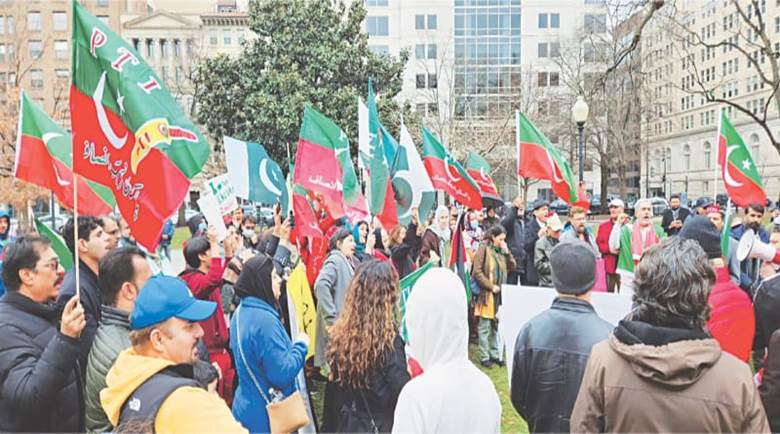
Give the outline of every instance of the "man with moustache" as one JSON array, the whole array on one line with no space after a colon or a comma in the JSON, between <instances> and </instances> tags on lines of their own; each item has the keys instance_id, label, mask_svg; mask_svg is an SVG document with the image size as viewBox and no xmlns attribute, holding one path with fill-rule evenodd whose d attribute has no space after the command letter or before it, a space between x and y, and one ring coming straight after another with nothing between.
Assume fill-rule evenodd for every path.
<instances>
[{"instance_id":1,"label":"man with moustache","mask_svg":"<svg viewBox=\"0 0 780 434\"><path fill-rule=\"evenodd\" d=\"M758 203L754 203L748 205L745 211L742 224L732 230L731 237L739 241L748 229L752 229L757 237L767 245L770 241L769 233L762 227L762 221L765 210L763 205ZM752 298L761 281L760 273L761 263L761 259L748 257L741 262L741 269L739 286L749 294Z\"/></svg>"},{"instance_id":2,"label":"man with moustache","mask_svg":"<svg viewBox=\"0 0 780 434\"><path fill-rule=\"evenodd\" d=\"M155 276L146 283L138 295L130 319L132 347L122 351L106 377L106 388L101 391L100 400L112 426L117 427L116 431L137 430L132 432L200 432L243 433L247 432L234 418L225 402L214 392L205 390L194 376L193 368L198 359L197 341L203 336L203 330L199 323L213 315L217 307L216 302L199 300L192 296L186 284L181 279L165 276Z\"/></svg>"},{"instance_id":3,"label":"man with moustache","mask_svg":"<svg viewBox=\"0 0 780 434\"><path fill-rule=\"evenodd\" d=\"M54 302L58 296L63 274L58 258L48 239L36 236L22 236L7 248L2 277L8 291L0 301L0 432L84 432L84 402L81 398L83 385L78 364L80 355L79 336L86 325L85 314L76 295L68 299L61 313Z\"/></svg>"}]
</instances>

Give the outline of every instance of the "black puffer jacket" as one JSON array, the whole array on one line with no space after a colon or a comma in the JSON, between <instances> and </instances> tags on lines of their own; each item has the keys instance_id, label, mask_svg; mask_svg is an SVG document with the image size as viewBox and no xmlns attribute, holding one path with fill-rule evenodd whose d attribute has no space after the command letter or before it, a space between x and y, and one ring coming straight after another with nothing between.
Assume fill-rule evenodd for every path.
<instances>
[{"instance_id":1,"label":"black puffer jacket","mask_svg":"<svg viewBox=\"0 0 780 434\"><path fill-rule=\"evenodd\" d=\"M521 329L516 340L511 381L511 400L518 413L527 421L530 432L569 432L570 415L574 406L591 349L593 345L607 338L613 327L598 316L589 302L571 298L559 298L554 300L550 309L533 318Z\"/></svg>"},{"instance_id":2,"label":"black puffer jacket","mask_svg":"<svg viewBox=\"0 0 780 434\"><path fill-rule=\"evenodd\" d=\"M84 411L83 384L78 363L80 352L78 341L62 335L57 327L60 314L53 304L40 304L14 291L8 291L0 301L0 432L84 432Z\"/></svg>"},{"instance_id":3,"label":"black puffer jacket","mask_svg":"<svg viewBox=\"0 0 780 434\"><path fill-rule=\"evenodd\" d=\"M507 235L506 240L508 246L516 262L516 272L519 274L525 274L526 253L525 246L525 223L522 216L518 216L517 211L517 207L513 206L507 210L506 214L501 223L505 230Z\"/></svg>"}]
</instances>

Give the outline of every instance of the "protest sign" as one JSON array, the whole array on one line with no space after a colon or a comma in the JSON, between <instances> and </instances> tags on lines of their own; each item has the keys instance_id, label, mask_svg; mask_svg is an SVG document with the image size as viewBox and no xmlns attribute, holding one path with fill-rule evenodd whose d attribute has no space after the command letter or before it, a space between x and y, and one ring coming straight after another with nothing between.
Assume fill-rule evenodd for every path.
<instances>
[{"instance_id":1,"label":"protest sign","mask_svg":"<svg viewBox=\"0 0 780 434\"><path fill-rule=\"evenodd\" d=\"M238 206L234 189L230 182L227 174L223 174L208 180L205 184L206 195L212 196L217 200L222 216L227 215L239 207Z\"/></svg>"},{"instance_id":2,"label":"protest sign","mask_svg":"<svg viewBox=\"0 0 780 434\"><path fill-rule=\"evenodd\" d=\"M223 215L216 197L212 195L205 195L197 201L198 206L201 212L206 219L209 225L213 225L216 227L219 241L224 240L227 235L227 229L223 219Z\"/></svg>"},{"instance_id":3,"label":"protest sign","mask_svg":"<svg viewBox=\"0 0 780 434\"><path fill-rule=\"evenodd\" d=\"M528 321L549 308L558 294L554 289L511 285L502 285L502 304L498 310L499 326L499 333L505 344L507 370L510 385L515 341L520 330ZM614 326L630 312L632 303L631 296L627 294L619 294L600 292L593 292L591 303L599 316Z\"/></svg>"}]
</instances>

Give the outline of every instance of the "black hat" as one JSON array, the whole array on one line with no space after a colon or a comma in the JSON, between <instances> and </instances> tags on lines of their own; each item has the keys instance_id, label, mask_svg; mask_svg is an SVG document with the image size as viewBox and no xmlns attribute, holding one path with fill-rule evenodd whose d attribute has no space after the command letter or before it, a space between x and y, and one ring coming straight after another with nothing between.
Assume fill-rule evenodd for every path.
<instances>
[{"instance_id":1,"label":"black hat","mask_svg":"<svg viewBox=\"0 0 780 434\"><path fill-rule=\"evenodd\" d=\"M682 229L679 233L680 238L691 239L698 242L707 255L709 259L713 259L722 257L721 240L721 233L713 223L707 217L701 216L696 216L685 223Z\"/></svg>"},{"instance_id":2,"label":"black hat","mask_svg":"<svg viewBox=\"0 0 780 434\"><path fill-rule=\"evenodd\" d=\"M533 202L533 211L537 211L536 210L545 206L549 206L549 204L546 200L542 199L537 199L537 200Z\"/></svg>"},{"instance_id":3,"label":"black hat","mask_svg":"<svg viewBox=\"0 0 780 434\"><path fill-rule=\"evenodd\" d=\"M579 295L591 290L595 284L596 280L595 270L596 256L590 245L581 240L573 240L560 243L554 247L550 255L550 261L552 272L552 283L557 292L562 294Z\"/></svg>"},{"instance_id":4,"label":"black hat","mask_svg":"<svg viewBox=\"0 0 780 434\"><path fill-rule=\"evenodd\" d=\"M695 201L694 208L702 207L705 208L714 203L710 198L704 197L700 197Z\"/></svg>"}]
</instances>

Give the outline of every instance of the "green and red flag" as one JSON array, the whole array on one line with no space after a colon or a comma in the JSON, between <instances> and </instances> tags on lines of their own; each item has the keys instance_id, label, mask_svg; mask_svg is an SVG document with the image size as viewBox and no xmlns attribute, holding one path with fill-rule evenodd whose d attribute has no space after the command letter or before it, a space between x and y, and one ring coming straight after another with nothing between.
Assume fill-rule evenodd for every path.
<instances>
[{"instance_id":1,"label":"green and red flag","mask_svg":"<svg viewBox=\"0 0 780 434\"><path fill-rule=\"evenodd\" d=\"M718 163L721 168L721 173L728 195L735 204L740 207L745 207L752 203L759 203L764 204L766 200L766 194L758 171L751 153L723 110L721 109L718 136Z\"/></svg>"},{"instance_id":2,"label":"green and red flag","mask_svg":"<svg viewBox=\"0 0 780 434\"><path fill-rule=\"evenodd\" d=\"M483 207L480 189L477 184L459 162L447 152L445 148L433 134L428 129L422 128L423 144L423 161L434 188L445 191L454 197L456 201L469 208L479 210Z\"/></svg>"},{"instance_id":3,"label":"green and red flag","mask_svg":"<svg viewBox=\"0 0 780 434\"><path fill-rule=\"evenodd\" d=\"M65 207L74 209L74 177L72 169L72 150L71 135L54 122L43 110L30 100L25 92L21 92L20 100L19 121L14 172L16 178L41 186L50 190ZM116 204L113 195L108 188L78 177L78 205L80 214L96 216L104 215L112 212Z\"/></svg>"},{"instance_id":4,"label":"green and red flag","mask_svg":"<svg viewBox=\"0 0 780 434\"><path fill-rule=\"evenodd\" d=\"M307 104L304 111L295 160L293 183L302 187L311 192L321 194L325 200L323 205L327 207L335 219L345 216L344 204L354 204L359 192L357 179L350 155L349 144L346 134L331 120Z\"/></svg>"},{"instance_id":5,"label":"green and red flag","mask_svg":"<svg viewBox=\"0 0 780 434\"><path fill-rule=\"evenodd\" d=\"M74 172L112 189L122 216L127 220L134 237L145 249L154 250L159 242L164 222L177 210L188 193L191 179L200 172L207 159L210 147L205 138L177 104L160 78L143 60L137 51L77 2L72 1L73 19L70 102L73 136Z\"/></svg>"},{"instance_id":6,"label":"green and red flag","mask_svg":"<svg viewBox=\"0 0 780 434\"><path fill-rule=\"evenodd\" d=\"M484 196L500 199L500 196L493 180L490 174L492 171L491 167L486 160L476 153L474 152L469 152L466 164L466 169L469 174L479 186L480 190Z\"/></svg>"},{"instance_id":7,"label":"green and red flag","mask_svg":"<svg viewBox=\"0 0 780 434\"><path fill-rule=\"evenodd\" d=\"M578 188L578 184L570 167L561 154L525 115L518 111L516 115L518 166L518 174L523 177L547 180L551 182L553 192L566 203L573 204L581 200Z\"/></svg>"},{"instance_id":8,"label":"green and red flag","mask_svg":"<svg viewBox=\"0 0 780 434\"><path fill-rule=\"evenodd\" d=\"M63 238L55 231L42 222L35 216L34 221L38 234L49 239L52 247L58 258L60 263L66 272L70 270L73 266L73 254L67 246Z\"/></svg>"},{"instance_id":9,"label":"green and red flag","mask_svg":"<svg viewBox=\"0 0 780 434\"><path fill-rule=\"evenodd\" d=\"M380 122L371 80L369 77L367 104L368 111L369 161L368 169L370 174L369 193L369 211L376 216L388 232L398 224L398 216L390 172L390 167L393 161L398 145L389 133Z\"/></svg>"},{"instance_id":10,"label":"green and red flag","mask_svg":"<svg viewBox=\"0 0 780 434\"><path fill-rule=\"evenodd\" d=\"M466 268L467 254L463 235L464 221L466 213L462 211L457 220L456 227L452 237L449 267L456 273L463 283L465 289L467 300L471 300L472 296L470 280L470 276Z\"/></svg>"},{"instance_id":11,"label":"green and red flag","mask_svg":"<svg viewBox=\"0 0 780 434\"><path fill-rule=\"evenodd\" d=\"M408 334L405 321L406 309L407 303L415 284L423 274L434 267L433 262L428 262L410 274L401 279L399 283L400 290L399 311L401 327L400 333L405 342L408 342Z\"/></svg>"}]
</instances>

